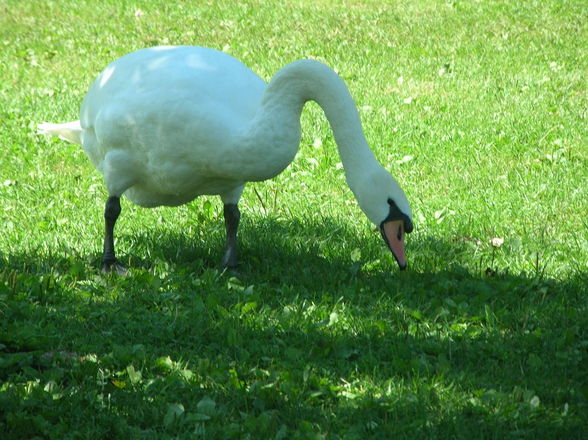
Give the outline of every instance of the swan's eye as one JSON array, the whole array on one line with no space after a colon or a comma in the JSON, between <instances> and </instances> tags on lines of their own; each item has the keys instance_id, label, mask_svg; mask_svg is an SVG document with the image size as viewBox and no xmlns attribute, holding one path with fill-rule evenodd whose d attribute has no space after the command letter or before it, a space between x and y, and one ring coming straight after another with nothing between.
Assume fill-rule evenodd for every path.
<instances>
[{"instance_id":1,"label":"swan's eye","mask_svg":"<svg viewBox=\"0 0 588 440\"><path fill-rule=\"evenodd\" d=\"M385 219L383 223L387 221L402 221L402 225L397 234L398 239L400 240L403 234L412 232L413 228L412 222L409 216L403 213L392 199L388 199L388 203L390 206L388 217Z\"/></svg>"}]
</instances>

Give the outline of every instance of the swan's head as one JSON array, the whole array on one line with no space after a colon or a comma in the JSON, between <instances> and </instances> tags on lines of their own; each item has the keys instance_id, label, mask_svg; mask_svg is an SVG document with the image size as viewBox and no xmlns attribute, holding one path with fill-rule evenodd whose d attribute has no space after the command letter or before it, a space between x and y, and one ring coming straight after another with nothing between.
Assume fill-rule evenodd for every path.
<instances>
[{"instance_id":1,"label":"swan's head","mask_svg":"<svg viewBox=\"0 0 588 440\"><path fill-rule=\"evenodd\" d=\"M406 269L407 261L404 248L405 235L413 230L412 216L410 206L405 194L397 182L384 168L378 166L369 172L365 171L348 180L361 208L366 215L379 229L384 240L391 251L401 269Z\"/></svg>"}]
</instances>

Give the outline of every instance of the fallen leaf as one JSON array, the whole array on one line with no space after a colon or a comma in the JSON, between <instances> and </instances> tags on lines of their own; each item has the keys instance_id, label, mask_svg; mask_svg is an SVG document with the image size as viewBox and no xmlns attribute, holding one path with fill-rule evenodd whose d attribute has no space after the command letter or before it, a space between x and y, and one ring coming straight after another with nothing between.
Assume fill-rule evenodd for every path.
<instances>
[{"instance_id":1,"label":"fallen leaf","mask_svg":"<svg viewBox=\"0 0 588 440\"><path fill-rule=\"evenodd\" d=\"M438 210L434 212L434 218L437 220L441 218L445 212L445 209L441 209L443 210Z\"/></svg>"},{"instance_id":2,"label":"fallen leaf","mask_svg":"<svg viewBox=\"0 0 588 440\"><path fill-rule=\"evenodd\" d=\"M406 163L412 160L413 160L414 157L410 155L406 155L401 159L396 161L397 164L401 164Z\"/></svg>"},{"instance_id":3,"label":"fallen leaf","mask_svg":"<svg viewBox=\"0 0 588 440\"><path fill-rule=\"evenodd\" d=\"M126 387L126 383L124 381L118 380L113 380L112 383L116 388L121 389L125 388Z\"/></svg>"},{"instance_id":4,"label":"fallen leaf","mask_svg":"<svg viewBox=\"0 0 588 440\"><path fill-rule=\"evenodd\" d=\"M496 237L489 240L489 242L493 247L497 248L501 247L504 242L504 239L499 237Z\"/></svg>"}]
</instances>

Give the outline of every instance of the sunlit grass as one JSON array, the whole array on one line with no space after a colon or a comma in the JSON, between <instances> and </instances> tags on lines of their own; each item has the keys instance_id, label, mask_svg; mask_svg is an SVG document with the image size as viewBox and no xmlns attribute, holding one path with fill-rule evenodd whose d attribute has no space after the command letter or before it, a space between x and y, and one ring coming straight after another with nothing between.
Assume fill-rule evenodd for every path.
<instances>
[{"instance_id":1,"label":"sunlit grass","mask_svg":"<svg viewBox=\"0 0 588 440\"><path fill-rule=\"evenodd\" d=\"M587 434L587 317L588 227L586 50L588 9L583 1L515 2L378 1L198 2L21 2L0 0L0 432L7 438L334 438L584 438ZM304 57L318 58L335 68L347 83L359 107L367 137L379 160L396 175L411 200L416 227L408 242L409 270L401 274L346 186L332 135L318 105L308 105L303 115L303 136L300 153L290 167L273 181L248 185L242 200L242 265L238 274L218 273L224 235L220 200L209 196L178 208L141 209L124 200L117 233L119 255L133 273L124 279L99 276L105 190L100 176L77 146L35 135L36 122L77 120L80 102L96 74L108 63L131 50L159 44L196 44L222 49L245 62L267 80L287 62Z\"/></svg>"}]
</instances>

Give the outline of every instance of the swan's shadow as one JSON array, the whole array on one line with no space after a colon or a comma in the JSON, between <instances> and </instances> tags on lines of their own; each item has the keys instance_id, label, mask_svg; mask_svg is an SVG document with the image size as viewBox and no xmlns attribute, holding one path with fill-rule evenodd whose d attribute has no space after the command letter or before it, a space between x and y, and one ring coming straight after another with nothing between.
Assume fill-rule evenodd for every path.
<instances>
[{"instance_id":1,"label":"swan's shadow","mask_svg":"<svg viewBox=\"0 0 588 440\"><path fill-rule=\"evenodd\" d=\"M409 394L412 380L458 385L466 395L482 389L510 389L515 386L553 391L562 387L562 381L549 373L559 361L569 372L565 380L573 386L587 370L572 358L558 360L554 353L565 336L564 349L573 348L581 336L561 326L581 296L578 287L588 285L585 274L568 281L540 280L533 276L477 276L456 265L442 270L397 271L392 260L359 270L350 253L360 248L364 264L386 250L376 235L358 237L345 227L327 219L287 221L267 219L244 222L241 232L243 285L256 285L254 300L241 293L224 293L229 276L218 275L206 288L193 288L180 278L174 292L154 293L150 277L141 278L153 265L168 264L171 270L203 277L220 261L224 239L222 224L200 240L162 228L140 233L128 232L122 238L122 253L136 251L139 256L126 258L139 267L137 280L116 282L111 280L120 295L113 301L89 300L87 296L73 295L63 302L76 313L64 313L50 304L61 300L50 297L60 289L27 293L39 304L32 308L37 328L51 335L57 330L68 338L46 338L30 349L16 336L1 342L10 350L47 352L88 350L103 362L113 362L122 369L135 360L134 350L140 346L150 360L165 356L190 362L204 376L235 368L250 382L260 367L278 375L287 370L293 386L300 387L306 370L312 387L313 376L336 374L348 382L359 376L375 383L382 381L403 385ZM426 396L393 402L368 395L357 397L353 406L336 406L337 417L384 420L392 413L401 418L410 417L410 413L427 411L432 401ZM0 255L0 274L6 274L23 275L23 287L29 287L31 278L46 279L50 275L71 272L72 256ZM355 328L332 330L323 322L305 323L304 312L314 304L335 308L341 299L351 316L363 322ZM227 308L249 301L257 302L266 310L267 321L216 313L217 302ZM455 244L430 239L416 241L413 246L422 253L455 252ZM514 365L523 365L534 348L540 347L543 364L522 374L511 370ZM14 329L30 326L30 317L9 309ZM487 325L490 330L478 333L471 313L480 313L479 320L497 320ZM447 412L437 423L446 425L468 408ZM272 403L278 409L294 405L278 393ZM448 326L444 319L455 321L457 328L451 338L444 334ZM220 388L214 391L221 399L232 400L236 396ZM318 408L304 405L296 410L313 417ZM494 423L508 430L510 421L498 415ZM582 398L566 392L564 398L577 405ZM525 324L542 330L536 335L525 333ZM100 254L86 256L99 267ZM571 306L556 307L564 295ZM248 401L256 397L253 393L240 398ZM462 317L464 333L458 333ZM91 269L85 275L92 280ZM328 413L317 417L328 419Z\"/></svg>"}]
</instances>

